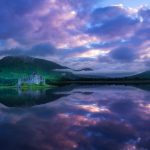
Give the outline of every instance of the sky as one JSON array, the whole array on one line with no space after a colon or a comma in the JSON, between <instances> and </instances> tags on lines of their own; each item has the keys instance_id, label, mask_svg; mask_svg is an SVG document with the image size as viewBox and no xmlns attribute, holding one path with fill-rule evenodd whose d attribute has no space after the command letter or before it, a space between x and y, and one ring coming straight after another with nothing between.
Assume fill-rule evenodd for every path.
<instances>
[{"instance_id":1,"label":"sky","mask_svg":"<svg viewBox=\"0 0 150 150\"><path fill-rule=\"evenodd\" d=\"M11 55L26 55L50 60L74 69L91 68L95 71L100 72L141 72L146 70L150 70L150 0L116 0L114 3L114 0L10 0L0 0L0 57Z\"/></svg>"}]
</instances>

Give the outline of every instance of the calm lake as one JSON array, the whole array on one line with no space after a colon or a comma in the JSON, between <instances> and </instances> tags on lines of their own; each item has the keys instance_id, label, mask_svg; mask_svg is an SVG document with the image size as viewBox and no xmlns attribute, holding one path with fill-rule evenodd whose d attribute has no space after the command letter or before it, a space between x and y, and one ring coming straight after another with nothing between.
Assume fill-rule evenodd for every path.
<instances>
[{"instance_id":1,"label":"calm lake","mask_svg":"<svg viewBox=\"0 0 150 150\"><path fill-rule=\"evenodd\" d=\"M138 87L124 86L67 86L58 88L39 91L25 91L8 89L0 90L0 149L3 150L74 150L150 150L150 88L142 86Z\"/></svg>"}]
</instances>

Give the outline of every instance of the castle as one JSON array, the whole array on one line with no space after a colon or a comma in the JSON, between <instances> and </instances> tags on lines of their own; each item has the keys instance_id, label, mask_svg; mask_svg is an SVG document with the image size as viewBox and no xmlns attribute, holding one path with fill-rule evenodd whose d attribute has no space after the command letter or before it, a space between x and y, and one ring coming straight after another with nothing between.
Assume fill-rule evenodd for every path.
<instances>
[{"instance_id":1,"label":"castle","mask_svg":"<svg viewBox=\"0 0 150 150\"><path fill-rule=\"evenodd\" d=\"M22 86L24 84L30 85L34 84L38 85L43 84L45 84L45 78L40 75L39 75L35 73L33 73L33 74L27 77L18 79L18 87Z\"/></svg>"}]
</instances>

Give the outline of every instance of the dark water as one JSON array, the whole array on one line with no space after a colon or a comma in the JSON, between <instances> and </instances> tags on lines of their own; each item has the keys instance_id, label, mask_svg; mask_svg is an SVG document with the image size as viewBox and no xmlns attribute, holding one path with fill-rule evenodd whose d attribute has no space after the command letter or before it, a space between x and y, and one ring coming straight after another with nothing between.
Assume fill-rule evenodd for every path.
<instances>
[{"instance_id":1,"label":"dark water","mask_svg":"<svg viewBox=\"0 0 150 150\"><path fill-rule=\"evenodd\" d=\"M45 90L43 91L28 91L4 90L0 90L0 150L75 150L146 150L150 150L150 93L146 87L142 89L133 87L123 86L84 86L80 87L69 87Z\"/></svg>"}]
</instances>

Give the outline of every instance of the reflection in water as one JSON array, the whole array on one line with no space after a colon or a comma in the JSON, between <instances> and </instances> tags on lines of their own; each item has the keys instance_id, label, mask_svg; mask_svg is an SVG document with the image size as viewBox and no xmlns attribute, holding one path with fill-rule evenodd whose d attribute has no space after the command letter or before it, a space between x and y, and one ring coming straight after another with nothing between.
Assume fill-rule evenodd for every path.
<instances>
[{"instance_id":1,"label":"reflection in water","mask_svg":"<svg viewBox=\"0 0 150 150\"><path fill-rule=\"evenodd\" d=\"M17 108L11 107L7 107L3 105L0 106L0 148L4 150L71 150L75 149L80 150L150 150L150 92L131 87L119 86L96 86L88 87L76 87L70 91L68 90L65 92L61 90L49 90L44 92L44 97L40 95L44 99L51 99L51 94L61 96L55 101L30 107L24 107ZM30 97L28 91L23 97Z\"/></svg>"},{"instance_id":2,"label":"reflection in water","mask_svg":"<svg viewBox=\"0 0 150 150\"><path fill-rule=\"evenodd\" d=\"M18 95L21 96L28 96L32 97L37 98L42 95L45 95L45 90L29 90L31 89L27 90L23 90L20 88L18 88L17 91L18 91Z\"/></svg>"},{"instance_id":3,"label":"reflection in water","mask_svg":"<svg viewBox=\"0 0 150 150\"><path fill-rule=\"evenodd\" d=\"M55 91L58 89L51 89L35 90L30 90L32 89L26 90L22 90L18 88L19 89L0 89L0 103L1 103L6 106L11 107L26 107L48 103L48 102L56 100L65 95L63 94L55 94Z\"/></svg>"}]
</instances>

